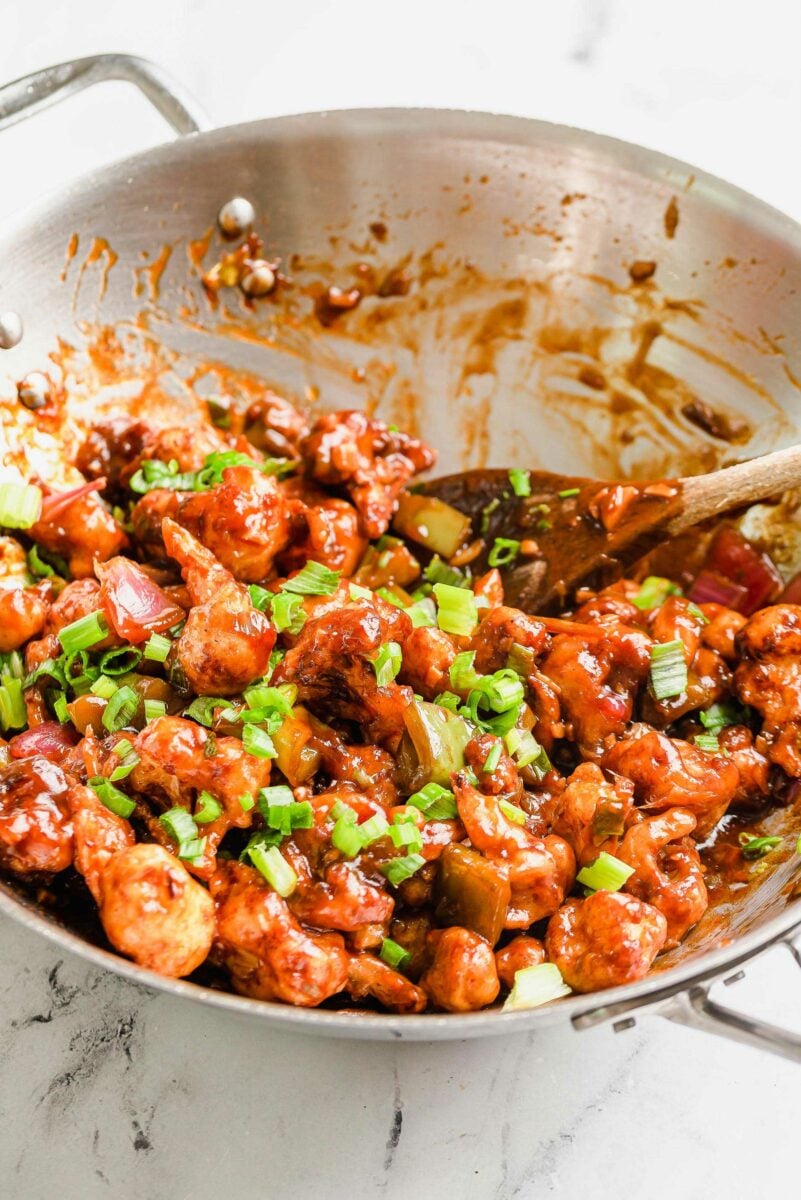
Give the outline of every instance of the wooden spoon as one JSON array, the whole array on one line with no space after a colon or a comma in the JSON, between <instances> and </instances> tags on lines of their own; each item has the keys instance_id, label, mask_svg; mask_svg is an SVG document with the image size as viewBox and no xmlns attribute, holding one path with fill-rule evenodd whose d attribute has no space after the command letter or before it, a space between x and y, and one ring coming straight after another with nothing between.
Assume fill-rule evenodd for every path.
<instances>
[{"instance_id":1,"label":"wooden spoon","mask_svg":"<svg viewBox=\"0 0 801 1200\"><path fill-rule=\"evenodd\" d=\"M651 482L605 482L535 471L529 473L530 494L524 498L515 495L507 469L473 470L426 482L419 491L438 498L471 517L474 538L482 538L483 548L470 565L484 570L496 538L506 538L521 543L514 561L502 568L508 601L529 612L542 611L563 601L581 582L615 564L630 563L662 541L672 538L703 522L749 504L777 496L789 488L801 485L801 444L704 475Z\"/></svg>"}]
</instances>

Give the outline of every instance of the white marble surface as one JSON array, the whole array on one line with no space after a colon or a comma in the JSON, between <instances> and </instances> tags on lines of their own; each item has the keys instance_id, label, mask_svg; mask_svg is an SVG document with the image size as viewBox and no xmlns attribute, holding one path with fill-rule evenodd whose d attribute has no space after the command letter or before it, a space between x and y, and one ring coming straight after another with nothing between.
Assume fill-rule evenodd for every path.
<instances>
[{"instance_id":1,"label":"white marble surface","mask_svg":"<svg viewBox=\"0 0 801 1200\"><path fill-rule=\"evenodd\" d=\"M797 1188L797 1067L651 1018L618 1037L607 1027L579 1034L565 1027L543 1036L435 1046L329 1043L272 1031L142 991L55 952L51 946L3 920L0 936L0 1195L15 1200L88 1200L113 1194L128 1200L295 1197L305 1200L457 1196L469 1200L589 1195L634 1200L755 1195L778 1186ZM149 55L181 77L220 122L305 109L377 104L434 104L505 110L590 127L653 146L722 174L801 218L801 178L795 149L801 112L801 9L796 0L764 0L757 6L702 0L665 5L651 0L566 0L547 6L534 0L405 0L404 4L342 0L213 4L206 0L71 0L4 0L0 20L0 80L73 56L114 48ZM81 171L163 138L164 127L124 85L113 85L0 137L0 216ZM778 1020L798 1022L801 983L780 950L763 958L725 998Z\"/></svg>"}]
</instances>

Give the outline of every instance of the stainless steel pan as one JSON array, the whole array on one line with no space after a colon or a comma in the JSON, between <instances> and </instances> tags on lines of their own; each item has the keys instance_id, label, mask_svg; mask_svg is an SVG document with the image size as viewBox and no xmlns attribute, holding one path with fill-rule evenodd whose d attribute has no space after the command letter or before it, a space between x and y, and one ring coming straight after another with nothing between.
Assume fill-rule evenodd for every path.
<instances>
[{"instance_id":1,"label":"stainless steel pan","mask_svg":"<svg viewBox=\"0 0 801 1200\"><path fill-rule=\"evenodd\" d=\"M656 153L577 130L501 116L450 111L374 110L314 114L261 121L207 132L195 106L151 64L116 54L61 65L0 88L0 128L99 80L125 79L139 86L183 138L92 174L10 225L0 247L0 394L14 396L17 380L30 371L62 372L78 407L132 394L191 414L193 394L232 386L218 363L259 376L292 396L331 405L371 405L384 415L420 425L443 452L440 466L540 464L557 470L672 474L732 458L732 448L700 433L680 412L693 393L748 420L749 436L735 451L740 458L796 439L801 415L801 227L740 190ZM801 900L791 898L795 868L791 859L765 877L749 902L705 922L659 972L632 986L567 1000L531 1013L394 1017L303 1010L258 1002L153 975L93 944L37 908L9 883L0 884L0 910L67 949L143 985L300 1030L347 1037L421 1040L483 1036L571 1021L576 1031L607 1020L619 1031L652 1012L801 1060L801 1037L724 1008L707 994L713 982L739 979L743 964L769 947L785 946L801 961ZM253 308L229 299L216 308L206 301L198 276L227 249L213 228L220 205L237 194L251 200L270 255L279 256L295 283ZM323 330L310 313L315 286L353 283L359 260L382 272L404 268L412 283L408 295L366 300L345 320ZM606 388L582 384L582 364L602 365ZM632 284L631 265L654 261L652 278ZM784 525L781 551L789 560L798 548Z\"/></svg>"}]
</instances>

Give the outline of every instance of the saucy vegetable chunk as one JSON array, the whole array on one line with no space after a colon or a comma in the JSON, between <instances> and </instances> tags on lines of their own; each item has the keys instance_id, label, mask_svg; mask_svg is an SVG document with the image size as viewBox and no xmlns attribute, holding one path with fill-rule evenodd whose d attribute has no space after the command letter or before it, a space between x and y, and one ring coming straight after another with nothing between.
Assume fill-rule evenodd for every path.
<instances>
[{"instance_id":1,"label":"saucy vegetable chunk","mask_svg":"<svg viewBox=\"0 0 801 1200\"><path fill-rule=\"evenodd\" d=\"M560 615L523 612L506 601L503 572L523 551L536 562L536 541L487 536L492 512L465 513L415 490L414 478L436 461L426 443L360 411L327 412L312 418L268 390L231 403L224 426L153 427L140 415L106 414L85 432L65 491L38 479L3 485L0 581L0 868L33 893L95 908L108 945L147 969L231 990L266 1003L417 1014L475 1012L501 1001L512 1011L639 980L704 919L726 860L740 884L778 841L760 835L759 820L801 780L801 607L780 600L775 567L730 525L717 534L693 581L685 563L674 581L635 567L629 577L567 597ZM528 472L510 472L510 497L529 498ZM590 498L575 520L602 523L606 508Z\"/></svg>"}]
</instances>

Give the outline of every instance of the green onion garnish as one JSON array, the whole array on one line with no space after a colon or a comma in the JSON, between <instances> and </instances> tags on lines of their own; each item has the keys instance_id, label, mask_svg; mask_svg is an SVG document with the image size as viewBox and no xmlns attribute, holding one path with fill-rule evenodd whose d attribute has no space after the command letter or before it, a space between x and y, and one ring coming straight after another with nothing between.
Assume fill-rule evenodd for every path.
<instances>
[{"instance_id":1,"label":"green onion garnish","mask_svg":"<svg viewBox=\"0 0 801 1200\"><path fill-rule=\"evenodd\" d=\"M54 713L61 724L66 724L70 719L67 699L64 692L58 692L52 699L52 705Z\"/></svg>"},{"instance_id":2,"label":"green onion garnish","mask_svg":"<svg viewBox=\"0 0 801 1200\"><path fill-rule=\"evenodd\" d=\"M639 590L632 598L632 603L641 610L645 610L661 606L670 595L681 595L681 589L669 579L656 576L648 576L642 583Z\"/></svg>"},{"instance_id":3,"label":"green onion garnish","mask_svg":"<svg viewBox=\"0 0 801 1200\"><path fill-rule=\"evenodd\" d=\"M109 676L116 676L129 673L137 667L142 658L142 653L139 649L129 646L124 646L111 649L103 653L99 660L99 667L101 672Z\"/></svg>"},{"instance_id":4,"label":"green onion garnish","mask_svg":"<svg viewBox=\"0 0 801 1200\"><path fill-rule=\"evenodd\" d=\"M53 577L56 573L54 567L49 563L41 558L38 546L33 544L27 553L27 562L28 568L32 575L37 578L44 578Z\"/></svg>"},{"instance_id":5,"label":"green onion garnish","mask_svg":"<svg viewBox=\"0 0 801 1200\"><path fill-rule=\"evenodd\" d=\"M166 715L167 707L164 701L145 698L144 703L144 712L145 722L148 723Z\"/></svg>"},{"instance_id":6,"label":"green onion garnish","mask_svg":"<svg viewBox=\"0 0 801 1200\"><path fill-rule=\"evenodd\" d=\"M246 752L260 759L271 759L277 757L277 752L271 737L266 730L255 724L246 724L243 729L242 743Z\"/></svg>"},{"instance_id":7,"label":"green onion garnish","mask_svg":"<svg viewBox=\"0 0 801 1200\"><path fill-rule=\"evenodd\" d=\"M469 576L457 568L448 566L439 556L435 554L423 571L423 577L430 584L446 584L453 587L470 588Z\"/></svg>"},{"instance_id":8,"label":"green onion garnish","mask_svg":"<svg viewBox=\"0 0 801 1200\"><path fill-rule=\"evenodd\" d=\"M782 843L783 838L772 836L753 837L744 832L739 838L743 857L749 860L755 860L761 858L770 853L772 849Z\"/></svg>"},{"instance_id":9,"label":"green onion garnish","mask_svg":"<svg viewBox=\"0 0 801 1200\"><path fill-rule=\"evenodd\" d=\"M275 593L256 584L252 584L247 587L252 606L262 612L268 608L274 597Z\"/></svg>"},{"instance_id":10,"label":"green onion garnish","mask_svg":"<svg viewBox=\"0 0 801 1200\"><path fill-rule=\"evenodd\" d=\"M492 746L483 765L482 772L488 774L495 771L500 760L502 748L501 742L497 741Z\"/></svg>"},{"instance_id":11,"label":"green onion garnish","mask_svg":"<svg viewBox=\"0 0 801 1200\"><path fill-rule=\"evenodd\" d=\"M385 836L388 830L388 825L385 816L381 813L375 813L358 827L363 847L366 847L375 841Z\"/></svg>"},{"instance_id":12,"label":"green onion garnish","mask_svg":"<svg viewBox=\"0 0 801 1200\"><path fill-rule=\"evenodd\" d=\"M397 642L391 641L381 646L376 657L372 661L376 676L376 680L379 687L386 687L395 679L402 665L402 652L401 647Z\"/></svg>"},{"instance_id":13,"label":"green onion garnish","mask_svg":"<svg viewBox=\"0 0 801 1200\"><path fill-rule=\"evenodd\" d=\"M518 825L524 826L526 822L526 816L525 812L515 805L504 799L500 799L498 803L500 809L507 818L509 820Z\"/></svg>"},{"instance_id":14,"label":"green onion garnish","mask_svg":"<svg viewBox=\"0 0 801 1200\"><path fill-rule=\"evenodd\" d=\"M223 807L220 801L209 792L205 790L201 790L197 799L196 810L194 814L194 819L197 825L201 825L210 823L218 819L223 814Z\"/></svg>"},{"instance_id":15,"label":"green onion garnish","mask_svg":"<svg viewBox=\"0 0 801 1200\"><path fill-rule=\"evenodd\" d=\"M349 594L351 601L355 601L363 599L372 600L373 594L370 589L351 582L349 585Z\"/></svg>"},{"instance_id":16,"label":"green onion garnish","mask_svg":"<svg viewBox=\"0 0 801 1200\"><path fill-rule=\"evenodd\" d=\"M109 700L101 718L104 728L110 732L115 732L128 725L138 709L139 698L134 690L128 686L118 687Z\"/></svg>"},{"instance_id":17,"label":"green onion garnish","mask_svg":"<svg viewBox=\"0 0 801 1200\"><path fill-rule=\"evenodd\" d=\"M95 695L102 698L109 699L118 689L118 684L112 679L104 675L100 675L92 684L89 690Z\"/></svg>"},{"instance_id":18,"label":"green onion garnish","mask_svg":"<svg viewBox=\"0 0 801 1200\"><path fill-rule=\"evenodd\" d=\"M509 469L509 478L514 494L519 497L526 497L531 494L530 475L530 471L519 469Z\"/></svg>"},{"instance_id":19,"label":"green onion garnish","mask_svg":"<svg viewBox=\"0 0 801 1200\"><path fill-rule=\"evenodd\" d=\"M108 636L109 628L103 613L98 610L82 617L60 630L57 635L62 648L67 655L90 648Z\"/></svg>"},{"instance_id":20,"label":"green onion garnish","mask_svg":"<svg viewBox=\"0 0 801 1200\"><path fill-rule=\"evenodd\" d=\"M294 803L294 793L288 785L275 785L261 789L258 795L259 808L266 821L270 806L287 805Z\"/></svg>"},{"instance_id":21,"label":"green onion garnish","mask_svg":"<svg viewBox=\"0 0 801 1200\"><path fill-rule=\"evenodd\" d=\"M576 487L560 490L557 494L559 499L565 499L572 498L580 494L580 488Z\"/></svg>"},{"instance_id":22,"label":"green onion garnish","mask_svg":"<svg viewBox=\"0 0 801 1200\"><path fill-rule=\"evenodd\" d=\"M196 698L184 711L183 715L208 728L212 727L214 720L214 713L217 708L226 708L230 705L228 699L217 697L205 696Z\"/></svg>"},{"instance_id":23,"label":"green onion garnish","mask_svg":"<svg viewBox=\"0 0 801 1200\"><path fill-rule=\"evenodd\" d=\"M281 585L281 591L301 595L331 595L337 590L342 572L334 571L310 559L299 573Z\"/></svg>"},{"instance_id":24,"label":"green onion garnish","mask_svg":"<svg viewBox=\"0 0 801 1200\"><path fill-rule=\"evenodd\" d=\"M295 635L301 631L306 621L306 614L303 607L303 596L287 593L279 593L274 598L270 610L270 618L277 632L288 632Z\"/></svg>"},{"instance_id":25,"label":"green onion garnish","mask_svg":"<svg viewBox=\"0 0 801 1200\"><path fill-rule=\"evenodd\" d=\"M411 853L419 854L423 846L423 838L415 822L408 820L392 823L388 830L389 836L396 848L406 848Z\"/></svg>"},{"instance_id":26,"label":"green onion garnish","mask_svg":"<svg viewBox=\"0 0 801 1200\"><path fill-rule=\"evenodd\" d=\"M259 871L265 879L281 897L285 898L292 894L297 886L298 881L296 873L283 856L277 846L272 846L268 848L262 844L249 845L248 854L251 862Z\"/></svg>"},{"instance_id":27,"label":"green onion garnish","mask_svg":"<svg viewBox=\"0 0 801 1200\"><path fill-rule=\"evenodd\" d=\"M708 625L710 621L697 604L693 602L688 602L687 609L688 614L701 621L702 625Z\"/></svg>"},{"instance_id":28,"label":"green onion garnish","mask_svg":"<svg viewBox=\"0 0 801 1200\"><path fill-rule=\"evenodd\" d=\"M388 937L384 937L380 952L380 958L391 967L399 971L403 970L411 961L411 954L400 945Z\"/></svg>"},{"instance_id":29,"label":"green onion garnish","mask_svg":"<svg viewBox=\"0 0 801 1200\"><path fill-rule=\"evenodd\" d=\"M521 544L519 540L497 537L494 542L488 557L488 563L490 567L499 567L511 564L518 556Z\"/></svg>"},{"instance_id":30,"label":"green onion garnish","mask_svg":"<svg viewBox=\"0 0 801 1200\"><path fill-rule=\"evenodd\" d=\"M96 776L88 780L89 785L107 809L126 820L134 811L137 804L109 780L101 776Z\"/></svg>"},{"instance_id":31,"label":"green onion garnish","mask_svg":"<svg viewBox=\"0 0 801 1200\"><path fill-rule=\"evenodd\" d=\"M356 814L349 809L339 815L334 825L331 836L331 842L345 857L352 858L359 854L362 848L362 840L356 822Z\"/></svg>"},{"instance_id":32,"label":"green onion garnish","mask_svg":"<svg viewBox=\"0 0 801 1200\"><path fill-rule=\"evenodd\" d=\"M747 720L747 714L745 710L736 704L720 703L714 703L706 710L699 713L700 722L710 734L719 735L722 729L731 725L743 723Z\"/></svg>"},{"instance_id":33,"label":"green onion garnish","mask_svg":"<svg viewBox=\"0 0 801 1200\"><path fill-rule=\"evenodd\" d=\"M206 838L198 838L198 830L195 820L187 810L178 806L171 809L159 817L159 822L167 831L170 836L177 844L177 855L180 859L191 861L201 856L204 852Z\"/></svg>"},{"instance_id":34,"label":"green onion garnish","mask_svg":"<svg viewBox=\"0 0 801 1200\"><path fill-rule=\"evenodd\" d=\"M439 628L445 632L463 636L471 636L478 623L478 615L474 594L468 590L442 583L436 583L433 590L438 604L437 620Z\"/></svg>"},{"instance_id":35,"label":"green onion garnish","mask_svg":"<svg viewBox=\"0 0 801 1200\"><path fill-rule=\"evenodd\" d=\"M615 892L619 890L634 872L634 868L628 864L607 853L602 851L592 864L579 871L576 878L578 882L595 891L604 891Z\"/></svg>"},{"instance_id":36,"label":"green onion garnish","mask_svg":"<svg viewBox=\"0 0 801 1200\"><path fill-rule=\"evenodd\" d=\"M427 820L441 820L454 819L458 814L454 794L451 790L431 781L418 791L409 797L407 803L423 812Z\"/></svg>"},{"instance_id":37,"label":"green onion garnish","mask_svg":"<svg viewBox=\"0 0 801 1200\"><path fill-rule=\"evenodd\" d=\"M27 529L33 526L40 517L42 505L42 492L40 488L31 484L16 482L0 483L0 526L15 529Z\"/></svg>"},{"instance_id":38,"label":"green onion garnish","mask_svg":"<svg viewBox=\"0 0 801 1200\"><path fill-rule=\"evenodd\" d=\"M10 675L3 674L0 689L0 725L4 730L21 729L27 725L27 711L23 694L23 681Z\"/></svg>"},{"instance_id":39,"label":"green onion garnish","mask_svg":"<svg viewBox=\"0 0 801 1200\"><path fill-rule=\"evenodd\" d=\"M117 782L127 777L140 762L140 757L134 750L133 744L126 738L116 743L113 748L113 752L120 760L119 765L113 769L109 777L112 782Z\"/></svg>"},{"instance_id":40,"label":"green onion garnish","mask_svg":"<svg viewBox=\"0 0 801 1200\"><path fill-rule=\"evenodd\" d=\"M700 749L710 752L717 752L720 748L717 734L706 733L693 736L693 743Z\"/></svg>"},{"instance_id":41,"label":"green onion garnish","mask_svg":"<svg viewBox=\"0 0 801 1200\"><path fill-rule=\"evenodd\" d=\"M449 669L449 676L452 686L460 691L466 691L479 686L483 678L474 670L475 651L465 651L456 655Z\"/></svg>"},{"instance_id":42,"label":"green onion garnish","mask_svg":"<svg viewBox=\"0 0 801 1200\"><path fill-rule=\"evenodd\" d=\"M507 668L503 668L489 676L484 677L479 686L491 708L498 713L505 713L512 709L518 709L524 700L525 692L524 686L516 672Z\"/></svg>"},{"instance_id":43,"label":"green onion garnish","mask_svg":"<svg viewBox=\"0 0 801 1200\"><path fill-rule=\"evenodd\" d=\"M413 875L425 864L425 860L420 853L412 853L404 857L393 859L383 864L379 868L392 886L398 886Z\"/></svg>"},{"instance_id":44,"label":"green onion garnish","mask_svg":"<svg viewBox=\"0 0 801 1200\"><path fill-rule=\"evenodd\" d=\"M513 987L502 1007L503 1012L523 1011L537 1007L570 994L571 990L565 983L558 967L552 963L543 963L518 970L515 974Z\"/></svg>"},{"instance_id":45,"label":"green onion garnish","mask_svg":"<svg viewBox=\"0 0 801 1200\"><path fill-rule=\"evenodd\" d=\"M155 633L151 635L144 648L144 658L147 660L161 663L165 662L170 651L172 644L171 639L159 634Z\"/></svg>"},{"instance_id":46,"label":"green onion garnish","mask_svg":"<svg viewBox=\"0 0 801 1200\"><path fill-rule=\"evenodd\" d=\"M652 646L650 653L651 662L650 675L651 686L655 699L662 700L680 695L686 691L688 680L684 646L680 638L667 643L659 643Z\"/></svg>"}]
</instances>

